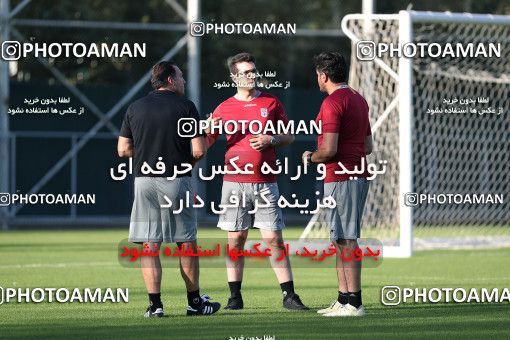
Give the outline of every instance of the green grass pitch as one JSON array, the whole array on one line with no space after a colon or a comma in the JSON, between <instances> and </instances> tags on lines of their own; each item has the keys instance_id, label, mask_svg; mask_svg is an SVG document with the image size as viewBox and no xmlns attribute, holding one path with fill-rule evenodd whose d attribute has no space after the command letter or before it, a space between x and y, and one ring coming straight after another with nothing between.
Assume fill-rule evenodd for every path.
<instances>
[{"instance_id":1,"label":"green grass pitch","mask_svg":"<svg viewBox=\"0 0 510 340\"><path fill-rule=\"evenodd\" d=\"M383 306L380 301L381 288L386 285L397 285L405 287L475 287L510 287L510 249L501 249L470 251L436 251L416 252L410 259L383 259L382 265L377 268L368 268L363 271L363 298L368 314L363 318L325 318L316 314L316 310L329 304L337 295L337 286L334 268L294 268L296 290L304 302L313 309L307 312L290 312L281 308L281 293L273 272L268 268L246 268L243 286L245 309L241 311L221 311L216 315L205 317L184 317L186 304L185 288L177 268L164 268L162 297L168 317L157 319L144 319L142 315L147 305L147 298L139 269L126 268L119 265L117 258L117 243L128 235L126 230L103 230L69 231L20 231L0 232L0 287L103 287L129 287L129 303L109 304L12 303L0 305L0 337L23 338L27 337L76 339L113 338L226 339L233 337L260 337L270 335L280 339L325 339L357 337L373 339L382 338L497 338L510 338L510 304L409 304L393 307ZM225 305L228 295L225 268L201 268L201 291ZM202 237L223 237L221 233L212 229L202 229L198 235ZM298 236L301 230L289 228L284 232L287 238Z\"/></svg>"}]
</instances>

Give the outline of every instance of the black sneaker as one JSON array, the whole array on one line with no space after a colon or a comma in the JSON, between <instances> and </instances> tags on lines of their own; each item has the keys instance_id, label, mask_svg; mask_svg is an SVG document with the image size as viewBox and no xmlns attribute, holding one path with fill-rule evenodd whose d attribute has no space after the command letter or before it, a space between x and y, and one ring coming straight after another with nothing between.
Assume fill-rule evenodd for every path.
<instances>
[{"instance_id":1,"label":"black sneaker","mask_svg":"<svg viewBox=\"0 0 510 340\"><path fill-rule=\"evenodd\" d=\"M210 302L210 297L205 294L201 296L202 302L201 306L197 309L192 308L191 306L187 306L187 316L211 315L215 313L219 310L221 306L220 303L216 302Z\"/></svg>"},{"instance_id":2,"label":"black sneaker","mask_svg":"<svg viewBox=\"0 0 510 340\"><path fill-rule=\"evenodd\" d=\"M309 308L304 305L297 294L294 293L284 297L283 302L283 307L289 310L309 310Z\"/></svg>"},{"instance_id":3,"label":"black sneaker","mask_svg":"<svg viewBox=\"0 0 510 340\"><path fill-rule=\"evenodd\" d=\"M152 311L150 306L149 306L146 311L144 315L144 317L148 318L155 317L163 317L164 315L163 307L157 308L153 311Z\"/></svg>"},{"instance_id":4,"label":"black sneaker","mask_svg":"<svg viewBox=\"0 0 510 340\"><path fill-rule=\"evenodd\" d=\"M244 305L243 300L241 295L233 297L232 295L228 300L228 302L224 309L237 310L243 309Z\"/></svg>"}]
</instances>

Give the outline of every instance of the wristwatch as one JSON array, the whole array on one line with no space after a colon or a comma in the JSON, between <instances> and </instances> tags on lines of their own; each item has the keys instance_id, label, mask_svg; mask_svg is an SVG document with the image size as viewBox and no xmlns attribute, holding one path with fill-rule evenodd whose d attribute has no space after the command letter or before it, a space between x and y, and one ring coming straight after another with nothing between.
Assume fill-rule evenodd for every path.
<instances>
[{"instance_id":1,"label":"wristwatch","mask_svg":"<svg viewBox=\"0 0 510 340\"><path fill-rule=\"evenodd\" d=\"M278 136L271 136L270 144L273 146L275 146L279 144L280 140Z\"/></svg>"},{"instance_id":2,"label":"wristwatch","mask_svg":"<svg viewBox=\"0 0 510 340\"><path fill-rule=\"evenodd\" d=\"M306 158L307 162L313 164L312 157L313 152L312 152L308 154Z\"/></svg>"}]
</instances>

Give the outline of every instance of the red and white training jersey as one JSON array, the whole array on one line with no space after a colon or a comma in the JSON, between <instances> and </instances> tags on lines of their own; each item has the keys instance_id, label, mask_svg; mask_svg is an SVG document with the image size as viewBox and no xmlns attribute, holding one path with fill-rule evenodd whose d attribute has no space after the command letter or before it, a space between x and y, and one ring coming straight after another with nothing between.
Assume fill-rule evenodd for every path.
<instances>
[{"instance_id":1,"label":"red and white training jersey","mask_svg":"<svg viewBox=\"0 0 510 340\"><path fill-rule=\"evenodd\" d=\"M322 133L318 137L318 148L321 144L323 139L323 133L338 133L338 139L337 152L331 160L326 163L326 176L324 180L325 183L331 182L346 181L353 175L347 174L334 174L335 171L342 170L338 163L341 162L347 170L352 170L356 167L360 168L363 160L367 165L365 149L365 141L366 137L372 134L369 119L369 109L366 100L357 92L348 87L337 89L324 99L317 117L316 122L322 121ZM356 174L357 177L368 177L370 174L366 171L362 174Z\"/></svg>"},{"instance_id":2,"label":"red and white training jersey","mask_svg":"<svg viewBox=\"0 0 510 340\"><path fill-rule=\"evenodd\" d=\"M234 157L239 157L236 163L242 170L246 164L253 164L253 169L254 174L225 174L223 179L224 181L248 183L271 183L277 181L276 175L270 174L261 174L261 167L264 161L273 168L276 168L276 152L275 148L271 146L261 151L257 151L250 146L249 139L253 137L246 127L244 135L241 126L239 122L236 134L226 134L227 144L227 149L225 157L225 163L230 171L234 170L229 161ZM235 98L231 97L220 104L213 112L212 117L221 117L223 125L228 121L252 121L256 120L261 122L263 128L268 121L272 121L274 127L276 128L278 121L283 121L283 124L287 124L288 120L281 102L273 95L261 92L259 96L250 101L242 101ZM210 137L217 138L219 134L211 134ZM247 127L249 123L243 123Z\"/></svg>"}]
</instances>

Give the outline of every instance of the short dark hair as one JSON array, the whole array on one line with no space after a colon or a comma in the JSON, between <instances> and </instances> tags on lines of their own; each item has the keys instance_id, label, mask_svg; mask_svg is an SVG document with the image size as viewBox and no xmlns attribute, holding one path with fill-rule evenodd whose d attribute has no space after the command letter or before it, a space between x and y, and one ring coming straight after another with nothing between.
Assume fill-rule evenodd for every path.
<instances>
[{"instance_id":1,"label":"short dark hair","mask_svg":"<svg viewBox=\"0 0 510 340\"><path fill-rule=\"evenodd\" d=\"M237 74L238 70L237 69L236 64L242 62L250 62L255 63L255 58L251 54L246 52L242 52L230 57L227 59L227 63L230 73L235 74Z\"/></svg>"},{"instance_id":2,"label":"short dark hair","mask_svg":"<svg viewBox=\"0 0 510 340\"><path fill-rule=\"evenodd\" d=\"M348 71L347 64L344 58L340 53L334 52L324 52L315 56L314 59L316 70L327 75L332 82L337 83L346 82L348 78Z\"/></svg>"},{"instance_id":3,"label":"short dark hair","mask_svg":"<svg viewBox=\"0 0 510 340\"><path fill-rule=\"evenodd\" d=\"M173 61L169 60L167 61L163 61L159 62L152 67L151 76L151 84L154 89L158 89L167 85L168 81L167 82L168 77L175 78L176 74L177 74L176 69L176 65Z\"/></svg>"}]
</instances>

